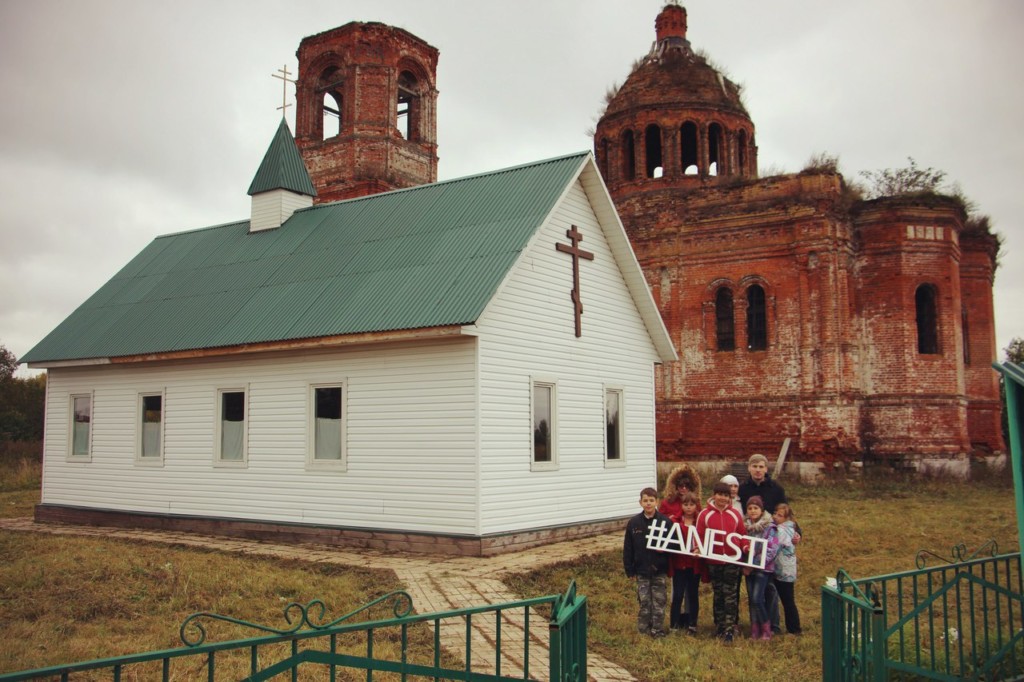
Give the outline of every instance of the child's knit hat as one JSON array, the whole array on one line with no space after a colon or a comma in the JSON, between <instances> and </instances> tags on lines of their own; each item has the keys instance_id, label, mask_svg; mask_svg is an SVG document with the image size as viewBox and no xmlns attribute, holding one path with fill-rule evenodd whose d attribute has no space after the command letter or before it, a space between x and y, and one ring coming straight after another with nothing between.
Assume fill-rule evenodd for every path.
<instances>
[{"instance_id":1,"label":"child's knit hat","mask_svg":"<svg viewBox=\"0 0 1024 682\"><path fill-rule=\"evenodd\" d=\"M755 505L764 511L764 505L762 497L756 495L749 498L747 502L748 509L750 505Z\"/></svg>"},{"instance_id":2,"label":"child's knit hat","mask_svg":"<svg viewBox=\"0 0 1024 682\"><path fill-rule=\"evenodd\" d=\"M730 474L725 476L720 479L720 481L729 485L739 485L738 479L734 476Z\"/></svg>"}]
</instances>

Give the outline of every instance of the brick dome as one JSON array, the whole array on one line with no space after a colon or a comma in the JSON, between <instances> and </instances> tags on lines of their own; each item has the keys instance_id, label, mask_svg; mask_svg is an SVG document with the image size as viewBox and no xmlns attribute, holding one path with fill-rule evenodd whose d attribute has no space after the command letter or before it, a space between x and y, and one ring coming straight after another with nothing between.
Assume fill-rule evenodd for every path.
<instances>
[{"instance_id":1,"label":"brick dome","mask_svg":"<svg viewBox=\"0 0 1024 682\"><path fill-rule=\"evenodd\" d=\"M740 99L739 87L708 64L705 58L695 53L684 36L669 35L658 39L650 51L630 75L606 108L605 116L611 116L640 107L666 107L722 110L750 118ZM681 6L667 6L659 18L671 9L686 12Z\"/></svg>"},{"instance_id":2,"label":"brick dome","mask_svg":"<svg viewBox=\"0 0 1024 682\"><path fill-rule=\"evenodd\" d=\"M757 178L757 164L754 125L741 101L739 87L712 67L703 56L694 52L686 38L686 9L671 3L664 7L655 20L656 38L650 50L611 99L596 127L595 150L600 167L613 197L617 201L638 191L657 190L716 182L721 178Z\"/></svg>"}]
</instances>

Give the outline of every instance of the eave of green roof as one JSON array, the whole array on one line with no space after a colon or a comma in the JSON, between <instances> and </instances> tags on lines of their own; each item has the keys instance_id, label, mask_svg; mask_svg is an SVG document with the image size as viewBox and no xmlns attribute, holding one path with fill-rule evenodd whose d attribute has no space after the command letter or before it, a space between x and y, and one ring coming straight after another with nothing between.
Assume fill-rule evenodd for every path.
<instances>
[{"instance_id":1,"label":"eave of green roof","mask_svg":"<svg viewBox=\"0 0 1024 682\"><path fill-rule=\"evenodd\" d=\"M509 169L304 209L293 214L279 229L249 233L247 221L158 237L20 360L39 363L96 358L110 358L352 334L471 324L477 320L529 241L581 169L588 153L579 153Z\"/></svg>"},{"instance_id":2,"label":"eave of green roof","mask_svg":"<svg viewBox=\"0 0 1024 682\"><path fill-rule=\"evenodd\" d=\"M316 192L296 144L285 119L283 117L280 125L258 169L248 190L249 195L280 189L284 189L303 195L316 196Z\"/></svg>"}]
</instances>

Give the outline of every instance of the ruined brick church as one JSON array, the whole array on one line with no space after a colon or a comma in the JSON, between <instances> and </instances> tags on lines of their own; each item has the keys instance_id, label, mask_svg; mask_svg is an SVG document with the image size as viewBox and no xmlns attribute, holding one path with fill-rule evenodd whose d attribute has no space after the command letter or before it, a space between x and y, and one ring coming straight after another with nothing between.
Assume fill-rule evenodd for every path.
<instances>
[{"instance_id":1,"label":"ruined brick church","mask_svg":"<svg viewBox=\"0 0 1024 682\"><path fill-rule=\"evenodd\" d=\"M595 129L595 157L681 359L661 367L657 399L658 460L739 461L757 450L773 456L788 436L790 460L832 463L854 459L965 462L968 455L1002 453L998 382L991 365L996 353L992 288L999 242L987 229L973 229L958 199L936 195L857 200L833 167L759 178L755 126L741 100L739 88L690 48L685 8L667 4L656 18L656 41L609 102ZM296 138L321 203L437 180L436 87L437 50L405 30L374 23L353 23L303 40L298 52Z\"/></svg>"}]
</instances>

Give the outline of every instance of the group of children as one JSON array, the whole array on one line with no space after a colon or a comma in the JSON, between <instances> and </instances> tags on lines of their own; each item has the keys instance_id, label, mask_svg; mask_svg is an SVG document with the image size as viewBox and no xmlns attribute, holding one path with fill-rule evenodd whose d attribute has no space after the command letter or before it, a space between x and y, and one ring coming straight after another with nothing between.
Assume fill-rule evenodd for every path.
<instances>
[{"instance_id":1,"label":"group of children","mask_svg":"<svg viewBox=\"0 0 1024 682\"><path fill-rule=\"evenodd\" d=\"M787 633L801 634L800 620L794 596L797 567L795 550L801 535L792 509L786 502L776 502L773 509L761 495L751 495L746 501L746 510L740 503L738 479L728 475L715 484L712 496L704 506L701 502L700 477L691 467L682 464L670 473L661 501L655 488L641 490L640 501L643 511L628 522L624 542L623 558L626 575L635 580L639 604L638 631L656 637L665 637L664 615L670 582L669 628L697 634L700 582L710 582L713 594L713 617L717 637L731 643L738 626L740 583L745 575L750 614L751 640L770 640L779 629L779 603L784 611ZM764 570L714 558L652 550L647 547L647 532L655 521L680 524L683 538L694 532L701 539L709 529L722 532L724 538L733 532L744 537L739 544L747 559L752 548L748 538L761 538L757 549L765 553ZM750 466L766 464L762 455L754 455Z\"/></svg>"}]
</instances>

